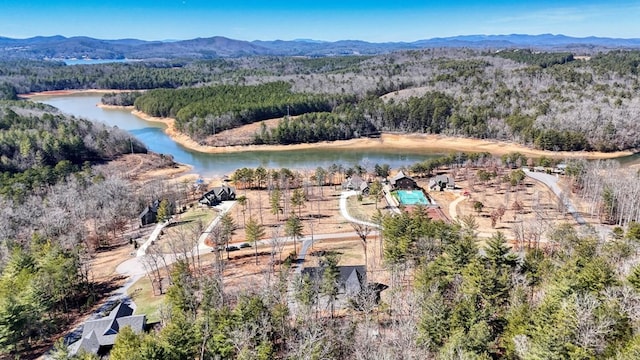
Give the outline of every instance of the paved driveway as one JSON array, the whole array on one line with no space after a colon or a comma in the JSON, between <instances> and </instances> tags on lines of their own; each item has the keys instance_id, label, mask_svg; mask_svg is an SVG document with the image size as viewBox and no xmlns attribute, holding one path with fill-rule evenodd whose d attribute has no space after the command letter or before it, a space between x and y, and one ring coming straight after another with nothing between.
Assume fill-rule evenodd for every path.
<instances>
[{"instance_id":1,"label":"paved driveway","mask_svg":"<svg viewBox=\"0 0 640 360\"><path fill-rule=\"evenodd\" d=\"M528 169L524 169L525 174L529 177L543 183L552 190L557 197L563 200L564 205L566 208L568 213L572 215L577 223L580 225L586 225L587 223L585 219L580 215L571 201L567 196L563 198L562 191L558 185L558 176L540 172L533 172Z\"/></svg>"}]
</instances>

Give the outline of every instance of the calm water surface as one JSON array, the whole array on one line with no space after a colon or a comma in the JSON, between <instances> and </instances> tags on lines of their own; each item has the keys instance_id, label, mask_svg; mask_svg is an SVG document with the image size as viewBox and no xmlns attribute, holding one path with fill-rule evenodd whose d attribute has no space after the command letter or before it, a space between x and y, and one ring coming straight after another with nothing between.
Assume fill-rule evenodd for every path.
<instances>
[{"instance_id":1,"label":"calm water surface","mask_svg":"<svg viewBox=\"0 0 640 360\"><path fill-rule=\"evenodd\" d=\"M397 168L430 158L437 157L447 152L437 153L427 150L421 152L382 148L373 150L316 149L289 151L257 152L253 151L222 154L208 154L188 149L176 143L164 133L165 124L145 121L131 114L129 110L115 109L104 109L96 106L100 101L102 95L90 94L74 94L74 95L38 97L33 100L56 106L64 112L75 116L101 122L127 130L139 139L152 151L172 155L176 161L193 166L193 172L206 176L218 176L227 175L239 168L246 167L254 168L260 166L268 168L278 168L282 167L313 170L319 166L327 167L334 163L349 166L360 164L371 169L376 164L388 164L393 168ZM632 156L618 159L622 165L627 166L640 163L640 153Z\"/></svg>"},{"instance_id":2,"label":"calm water surface","mask_svg":"<svg viewBox=\"0 0 640 360\"><path fill-rule=\"evenodd\" d=\"M441 155L431 152L412 152L395 149L353 150L338 149L334 150L329 149L263 152L247 152L220 154L211 154L194 151L186 148L176 143L164 133L164 124L145 121L133 115L129 111L120 109L104 109L96 106L100 101L101 96L94 94L74 94L74 95L38 97L33 100L54 106L66 113L74 116L101 122L127 130L139 139L152 151L172 155L176 161L193 166L193 171L204 176L219 176L231 173L239 168L246 167L254 168L260 166L271 168L285 167L299 169L314 169L319 166L327 167L334 163L351 166L358 163L371 169L376 164L389 164L392 168L396 168Z\"/></svg>"}]
</instances>

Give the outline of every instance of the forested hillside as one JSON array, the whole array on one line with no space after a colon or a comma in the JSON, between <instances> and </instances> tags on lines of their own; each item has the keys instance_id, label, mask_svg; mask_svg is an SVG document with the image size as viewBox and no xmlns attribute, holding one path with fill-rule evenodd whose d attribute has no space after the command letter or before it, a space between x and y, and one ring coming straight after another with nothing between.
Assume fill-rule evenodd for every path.
<instances>
[{"instance_id":1,"label":"forested hillside","mask_svg":"<svg viewBox=\"0 0 640 360\"><path fill-rule=\"evenodd\" d=\"M59 61L0 60L0 99L13 99L14 94L23 94L31 92L74 89L109 89L132 90L163 88L173 88L208 83L242 82L245 76L268 76L298 74L317 74L338 71L356 71L359 63L369 58L361 56L309 59L301 58L255 58L199 60L153 61L122 63L113 63L89 65L66 65Z\"/></svg>"},{"instance_id":2,"label":"forested hillside","mask_svg":"<svg viewBox=\"0 0 640 360\"><path fill-rule=\"evenodd\" d=\"M494 53L435 49L399 53L362 59L350 64L331 59L313 60L287 59L243 59L236 62L241 68L252 63L255 67L252 72L241 71L242 77L224 76L226 82L252 85L279 80L287 81L295 92L327 94L350 94L358 100L332 109L332 119L338 119L357 131L347 131L347 138L383 131L418 132L507 140L547 150L586 150L609 151L638 148L640 125L639 118L640 99L637 94L639 51L614 51L576 60L571 53L536 53L528 51L502 51ZM326 116L317 116L314 123L305 118L297 127L302 130L298 138L286 138L285 143L304 142L314 137L319 141L340 138L333 135L311 137L305 134L317 132L316 128L332 128ZM219 131L212 117L207 123L196 115L184 113L200 124L200 136L211 135ZM257 133L257 143L279 143L273 129L271 134ZM340 65L322 66L320 73L313 73L314 64L323 63ZM364 120L373 131L360 131Z\"/></svg>"},{"instance_id":3,"label":"forested hillside","mask_svg":"<svg viewBox=\"0 0 640 360\"><path fill-rule=\"evenodd\" d=\"M192 90L179 89L175 96L167 92L154 92L158 99L149 103L170 101L174 109L146 106L154 115L176 115L181 129L205 144L208 138L226 128L260 120L267 116L283 116L288 104L291 110L305 102L330 101L331 106L305 105L289 114L332 111L331 119L340 119L353 130L365 122L375 131L421 132L515 141L526 145L549 150L586 150L609 151L638 148L640 140L639 51L612 51L584 56L567 52L549 53L521 50L505 50L494 52L453 49L427 49L372 56L308 58L282 57L252 57L210 60L65 66L54 62L0 62L0 97L9 98L31 91L96 88L137 89L196 87ZM202 103L202 94L224 84L234 91L251 91L245 87L283 81L291 87L285 95L255 99L252 105L245 99L217 96L226 106L214 108ZM330 118L316 115L315 124L305 119L305 134L313 133L313 129L335 126L325 122ZM258 142L277 143L277 136L258 133ZM285 139L287 143L305 141L308 135L295 139ZM363 131L349 131L348 137L363 136ZM333 135L318 140L337 138ZM348 104L339 107L346 98Z\"/></svg>"},{"instance_id":4,"label":"forested hillside","mask_svg":"<svg viewBox=\"0 0 640 360\"><path fill-rule=\"evenodd\" d=\"M333 105L348 100L346 96L308 94L291 92L291 85L283 82L277 82L254 86L224 85L173 90L154 90L146 92L135 100L135 108L148 114L161 117L175 117L177 126L181 130L196 138L204 134L211 134L258 121L282 116L327 111L332 110Z\"/></svg>"},{"instance_id":5,"label":"forested hillside","mask_svg":"<svg viewBox=\"0 0 640 360\"><path fill-rule=\"evenodd\" d=\"M147 199L140 199L131 183L107 173L95 172L93 166L129 152L146 152L146 148L129 134L121 130L64 115L50 106L26 101L0 101L0 357L13 353L29 353L63 329L77 312L93 305L108 289L105 284L96 284L92 278L88 266L89 255L98 248L110 244L109 238L116 239L129 219L135 216Z\"/></svg>"},{"instance_id":6,"label":"forested hillside","mask_svg":"<svg viewBox=\"0 0 640 360\"><path fill-rule=\"evenodd\" d=\"M0 172L2 179L0 193L19 200L29 192L42 186L51 185L62 180L71 173L78 171L85 165L113 158L118 155L125 153L146 151L144 145L124 131L107 127L103 125L80 119L70 118L57 112L54 108L41 104L29 102L4 101L0 103Z\"/></svg>"}]
</instances>

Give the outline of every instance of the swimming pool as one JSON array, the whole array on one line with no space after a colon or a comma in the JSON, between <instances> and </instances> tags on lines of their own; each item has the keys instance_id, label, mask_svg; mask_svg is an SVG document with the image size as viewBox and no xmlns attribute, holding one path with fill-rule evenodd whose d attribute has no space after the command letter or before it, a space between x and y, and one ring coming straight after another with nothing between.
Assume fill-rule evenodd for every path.
<instances>
[{"instance_id":1,"label":"swimming pool","mask_svg":"<svg viewBox=\"0 0 640 360\"><path fill-rule=\"evenodd\" d=\"M401 204L406 205L430 205L429 201L421 190L397 190L398 198Z\"/></svg>"}]
</instances>

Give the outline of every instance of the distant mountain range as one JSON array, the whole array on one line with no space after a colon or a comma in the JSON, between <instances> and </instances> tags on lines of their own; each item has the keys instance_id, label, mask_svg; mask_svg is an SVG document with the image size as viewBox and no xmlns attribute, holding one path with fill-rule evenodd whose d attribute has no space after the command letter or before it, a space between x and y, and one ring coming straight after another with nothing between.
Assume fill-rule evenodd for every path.
<instances>
[{"instance_id":1,"label":"distant mountain range","mask_svg":"<svg viewBox=\"0 0 640 360\"><path fill-rule=\"evenodd\" d=\"M0 59L68 59L79 58L102 59L165 59L188 58L200 59L229 57L279 55L286 56L327 56L361 54L373 55L400 50L449 47L483 49L527 48L545 50L566 50L586 52L619 48L640 48L640 39L628 39L593 37L579 38L553 34L531 35L511 34L513 35L471 35L429 39L412 42L396 42L376 43L354 40L344 40L331 42L308 39L264 41L241 41L218 36L214 37L175 41L148 41L133 39L104 40L87 37L68 37L58 36L44 37L40 36L26 39L16 39L0 37Z\"/></svg>"}]
</instances>

